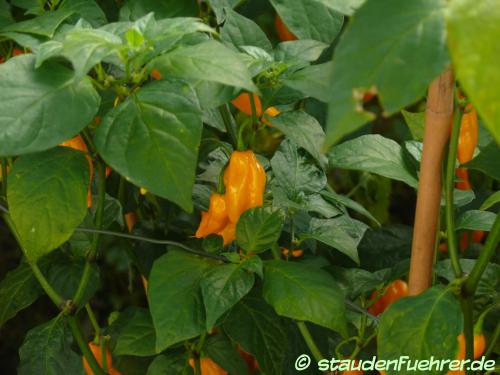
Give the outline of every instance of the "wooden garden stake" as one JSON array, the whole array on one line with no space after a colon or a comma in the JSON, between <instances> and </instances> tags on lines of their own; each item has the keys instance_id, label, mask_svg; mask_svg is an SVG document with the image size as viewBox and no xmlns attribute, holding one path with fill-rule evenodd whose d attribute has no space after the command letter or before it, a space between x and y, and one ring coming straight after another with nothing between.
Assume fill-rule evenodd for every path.
<instances>
[{"instance_id":1,"label":"wooden garden stake","mask_svg":"<svg viewBox=\"0 0 500 375\"><path fill-rule=\"evenodd\" d=\"M445 149L448 141L453 113L454 80L451 68L447 68L442 74L433 81L429 87L426 108L422 159L420 167L420 175L413 235L409 279L409 295L417 295L424 291L431 285L436 236L438 223L441 195L441 185L442 163Z\"/></svg>"}]
</instances>

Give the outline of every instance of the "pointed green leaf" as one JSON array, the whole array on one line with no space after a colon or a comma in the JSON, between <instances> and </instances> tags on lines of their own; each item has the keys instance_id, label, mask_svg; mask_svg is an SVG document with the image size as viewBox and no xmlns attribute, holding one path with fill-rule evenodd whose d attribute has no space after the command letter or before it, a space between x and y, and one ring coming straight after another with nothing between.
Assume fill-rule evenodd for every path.
<instances>
[{"instance_id":1,"label":"pointed green leaf","mask_svg":"<svg viewBox=\"0 0 500 375\"><path fill-rule=\"evenodd\" d=\"M263 294L266 301L271 304L279 315L298 320L311 322L338 332L345 336L347 335L347 325L345 317L345 309L344 296L333 277L325 271L295 262L287 262L279 260L265 262L265 268Z\"/></svg>"},{"instance_id":2,"label":"pointed green leaf","mask_svg":"<svg viewBox=\"0 0 500 375\"><path fill-rule=\"evenodd\" d=\"M148 286L148 297L151 314L156 333L156 351L160 352L172 345L197 336L206 330L205 311L200 287L200 283L204 273L217 264L216 262L180 251L170 250L169 252L156 260L153 265L150 275Z\"/></svg>"},{"instance_id":3,"label":"pointed green leaf","mask_svg":"<svg viewBox=\"0 0 500 375\"><path fill-rule=\"evenodd\" d=\"M436 359L455 359L458 349L458 336L462 330L462 312L459 304L451 289L445 289L439 286L432 288L417 296L403 298L390 305L382 315L379 327L378 340L378 358L384 360L396 360L406 355L413 360L428 360L432 357ZM403 375L415 373L403 367L397 371L393 369L385 371L389 375ZM434 369L425 372L430 375L438 375L444 372Z\"/></svg>"},{"instance_id":4,"label":"pointed green leaf","mask_svg":"<svg viewBox=\"0 0 500 375\"><path fill-rule=\"evenodd\" d=\"M444 18L446 0L416 0L402 2L398 0L372 0L364 3L352 19L335 50L331 78L331 93L326 143L327 147L337 142L344 136L354 131L373 118L373 114L362 110L361 104L363 93L374 86L377 90L379 99L387 114L391 114L414 102L423 96L429 83L442 72L449 62L446 44L446 34Z\"/></svg>"},{"instance_id":5,"label":"pointed green leaf","mask_svg":"<svg viewBox=\"0 0 500 375\"><path fill-rule=\"evenodd\" d=\"M8 184L7 199L9 204L10 214L14 223L27 257L33 261L50 252L69 239L74 230L83 220L87 211L87 192L89 181L89 165L83 153L66 147L60 147L41 153L31 154L23 156L16 160L8 177Z\"/></svg>"},{"instance_id":6,"label":"pointed green leaf","mask_svg":"<svg viewBox=\"0 0 500 375\"><path fill-rule=\"evenodd\" d=\"M47 63L35 70L35 57L30 54L13 58L0 66L0 156L10 156L24 154L49 149L72 137L91 122L98 109L101 99L87 78L76 83L72 71L57 63Z\"/></svg>"},{"instance_id":7,"label":"pointed green leaf","mask_svg":"<svg viewBox=\"0 0 500 375\"><path fill-rule=\"evenodd\" d=\"M191 87L181 81L163 80L148 84L129 97L121 104L106 114L97 130L95 141L97 149L110 166L138 186L143 187L151 192L174 202L187 211L192 211L192 190L194 181L198 149L202 130L201 113L197 99Z\"/></svg>"},{"instance_id":8,"label":"pointed green leaf","mask_svg":"<svg viewBox=\"0 0 500 375\"><path fill-rule=\"evenodd\" d=\"M448 41L452 58L454 71L464 90L470 98L472 102L498 143L500 143L500 107L497 102L500 95L500 74L498 68L498 62L500 58L500 46L497 41L500 37L500 8L496 0L488 0L479 2L472 0L460 0L449 3L449 11L447 15Z\"/></svg>"}]
</instances>

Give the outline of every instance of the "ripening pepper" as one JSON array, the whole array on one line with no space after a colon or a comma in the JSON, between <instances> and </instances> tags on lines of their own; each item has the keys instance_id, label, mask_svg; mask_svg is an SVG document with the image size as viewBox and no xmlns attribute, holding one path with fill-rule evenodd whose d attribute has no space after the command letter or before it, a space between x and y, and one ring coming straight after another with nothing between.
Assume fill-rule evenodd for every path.
<instances>
[{"instance_id":1,"label":"ripening pepper","mask_svg":"<svg viewBox=\"0 0 500 375\"><path fill-rule=\"evenodd\" d=\"M89 155L87 147L81 136L78 135L60 144L60 146L67 147L80 151L85 153L85 156L89 164L90 178L87 197L87 206L90 208L92 204L92 195L90 185L92 180L93 174L93 164L92 160Z\"/></svg>"},{"instance_id":2,"label":"ripening pepper","mask_svg":"<svg viewBox=\"0 0 500 375\"><path fill-rule=\"evenodd\" d=\"M291 252L291 255L294 257L299 257L303 254L303 250L297 249L295 249L290 252L291 251L287 248L283 247L282 250L282 254L287 257L288 256L289 256Z\"/></svg>"},{"instance_id":3,"label":"ripening pepper","mask_svg":"<svg viewBox=\"0 0 500 375\"><path fill-rule=\"evenodd\" d=\"M262 206L263 202L263 198L266 182L266 174L264 168L257 159L252 150L233 152L231 156L223 177L225 189L225 195L226 211L230 221L235 224L243 212L251 208Z\"/></svg>"},{"instance_id":4,"label":"ripening pepper","mask_svg":"<svg viewBox=\"0 0 500 375\"><path fill-rule=\"evenodd\" d=\"M161 74L158 70L154 69L151 72L151 77L155 80L160 80L162 79L162 75Z\"/></svg>"},{"instance_id":5,"label":"ripening pepper","mask_svg":"<svg viewBox=\"0 0 500 375\"><path fill-rule=\"evenodd\" d=\"M227 375L228 373L208 357L204 357L200 359L200 361L201 375ZM190 359L189 360L189 364L194 370L195 368L195 362L193 358L192 358Z\"/></svg>"},{"instance_id":6,"label":"ripening pepper","mask_svg":"<svg viewBox=\"0 0 500 375\"><path fill-rule=\"evenodd\" d=\"M231 102L237 109L248 116L252 116L252 107L250 99L250 94L244 92L239 95L234 99ZM265 118L262 118L262 105L259 97L253 92L253 97L255 106L256 116L261 119L264 124L271 125ZM280 114L279 110L275 107L268 107L264 112L264 114L271 117L275 117Z\"/></svg>"},{"instance_id":7,"label":"ripening pepper","mask_svg":"<svg viewBox=\"0 0 500 375\"><path fill-rule=\"evenodd\" d=\"M291 41L299 39L287 28L287 27L283 22L280 16L276 14L274 22L276 31L280 40L283 41Z\"/></svg>"},{"instance_id":8,"label":"ripening pepper","mask_svg":"<svg viewBox=\"0 0 500 375\"><path fill-rule=\"evenodd\" d=\"M101 351L101 346L92 342L88 343L89 348L94 356L96 360L101 368L103 367ZM122 375L119 371L113 368L112 363L112 357L110 352L108 348L106 348L106 363L109 374ZM84 370L87 375L95 375L88 363L85 357L82 357Z\"/></svg>"},{"instance_id":9,"label":"ripening pepper","mask_svg":"<svg viewBox=\"0 0 500 375\"><path fill-rule=\"evenodd\" d=\"M467 163L472 159L478 140L478 119L477 112L470 103L466 107L462 117L458 142L457 153L457 157L461 165L462 164ZM463 190L470 190L471 186L469 181L467 169L461 168L457 168L456 172L457 176L460 180L456 185L457 188Z\"/></svg>"},{"instance_id":10,"label":"ripening pepper","mask_svg":"<svg viewBox=\"0 0 500 375\"><path fill-rule=\"evenodd\" d=\"M238 345L237 349L241 357L244 359L247 364L249 373L252 374L259 370L259 366L257 360L249 353L248 353L242 349L240 345Z\"/></svg>"},{"instance_id":11,"label":"ripening pepper","mask_svg":"<svg viewBox=\"0 0 500 375\"><path fill-rule=\"evenodd\" d=\"M406 282L402 280L394 280L388 287L385 291L384 294L377 299L377 291L373 292L370 298L371 301L375 300L375 302L369 307L368 311L374 315L378 315L382 313L389 305L403 297L408 296L408 286Z\"/></svg>"}]
</instances>

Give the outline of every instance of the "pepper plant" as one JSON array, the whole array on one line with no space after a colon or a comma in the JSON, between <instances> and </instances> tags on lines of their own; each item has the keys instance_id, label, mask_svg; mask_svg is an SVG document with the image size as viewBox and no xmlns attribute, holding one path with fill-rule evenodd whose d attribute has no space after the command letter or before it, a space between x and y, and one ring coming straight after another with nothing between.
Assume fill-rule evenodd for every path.
<instances>
[{"instance_id":1,"label":"pepper plant","mask_svg":"<svg viewBox=\"0 0 500 375\"><path fill-rule=\"evenodd\" d=\"M395 359L407 355L411 360L480 358L498 361L500 269L497 249L500 236L499 202L500 82L500 6L497 1L451 0L197 0L0 0L0 227L2 259L0 290L0 327L2 366L7 374L196 374L200 375L295 374L302 354L313 361L303 374L323 373L316 363L322 359ZM389 375L411 373L391 368L381 372ZM425 374L446 374L448 369L432 369Z\"/></svg>"}]
</instances>

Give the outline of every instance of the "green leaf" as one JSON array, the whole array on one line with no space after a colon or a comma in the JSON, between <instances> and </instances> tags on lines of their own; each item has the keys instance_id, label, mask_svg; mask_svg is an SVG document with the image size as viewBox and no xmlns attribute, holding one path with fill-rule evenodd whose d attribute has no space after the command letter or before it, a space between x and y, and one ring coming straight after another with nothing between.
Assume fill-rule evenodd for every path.
<instances>
[{"instance_id":1,"label":"green leaf","mask_svg":"<svg viewBox=\"0 0 500 375\"><path fill-rule=\"evenodd\" d=\"M4 114L0 119L0 156L11 156L41 151L51 148L72 137L91 122L98 109L101 99L87 78L76 83L72 71L56 63L47 63L38 69L34 69L35 58L31 54L13 58L0 66L0 113Z\"/></svg>"},{"instance_id":2,"label":"green leaf","mask_svg":"<svg viewBox=\"0 0 500 375\"><path fill-rule=\"evenodd\" d=\"M331 79L331 95L327 129L327 139L324 147L329 147L373 118L374 114L362 111L361 104L363 93L374 86L386 114L392 114L422 97L430 81L442 72L449 62L447 53L444 16L447 2L443 0L418 0L402 2L398 0L366 1L353 17L335 50Z\"/></svg>"},{"instance_id":3,"label":"green leaf","mask_svg":"<svg viewBox=\"0 0 500 375\"><path fill-rule=\"evenodd\" d=\"M87 21L94 27L98 27L107 23L106 16L104 12L96 2L95 0L67 0L59 4L59 10L74 11L73 17L83 18Z\"/></svg>"},{"instance_id":4,"label":"green leaf","mask_svg":"<svg viewBox=\"0 0 500 375\"><path fill-rule=\"evenodd\" d=\"M413 360L426 360L432 357L436 359L454 359L458 350L458 343L457 336L462 332L462 314L460 306L452 290L439 287L434 287L415 297L405 297L390 305L382 315L379 326L378 340L378 359L389 360L397 359L403 356L408 356ZM388 375L402 375L415 373L404 368L404 367L397 371L393 369L386 371ZM425 371L430 375L442 374L442 371L434 370Z\"/></svg>"},{"instance_id":5,"label":"green leaf","mask_svg":"<svg viewBox=\"0 0 500 375\"><path fill-rule=\"evenodd\" d=\"M223 328L230 338L240 344L243 350L251 354L257 359L260 369L267 374L281 374L285 353L283 349L283 343L287 342L286 332L282 322L273 309L261 298L252 293L246 297L234 307L229 315L224 321Z\"/></svg>"},{"instance_id":6,"label":"green leaf","mask_svg":"<svg viewBox=\"0 0 500 375\"><path fill-rule=\"evenodd\" d=\"M135 184L151 192L174 202L187 211L192 211L192 190L194 181L198 149L201 135L201 111L195 95L190 86L180 81L164 80L149 83L136 93L130 96L121 104L106 114L96 133L95 144L101 155L111 167Z\"/></svg>"},{"instance_id":7,"label":"green leaf","mask_svg":"<svg viewBox=\"0 0 500 375\"><path fill-rule=\"evenodd\" d=\"M205 313L200 287L200 283L204 273L217 264L216 262L175 250L171 250L154 262L150 275L148 286L148 297L152 318L156 333L156 351L160 352L172 345L195 337L206 330Z\"/></svg>"},{"instance_id":8,"label":"green leaf","mask_svg":"<svg viewBox=\"0 0 500 375\"><path fill-rule=\"evenodd\" d=\"M491 231L494 222L496 217L496 214L486 211L474 210L470 210L463 213L458 219L456 225L456 230L474 230Z\"/></svg>"},{"instance_id":9,"label":"green leaf","mask_svg":"<svg viewBox=\"0 0 500 375\"><path fill-rule=\"evenodd\" d=\"M357 248L365 232L369 228L366 224L350 218L346 215L342 215L342 216L330 219L321 219L313 218L310 223L310 227L308 233L302 235L306 238L313 238L325 244L334 248L343 253L359 264L359 258Z\"/></svg>"},{"instance_id":10,"label":"green leaf","mask_svg":"<svg viewBox=\"0 0 500 375\"><path fill-rule=\"evenodd\" d=\"M220 333L209 337L206 342L204 348L206 351L206 355L230 374L242 374L240 375L249 374L247 364L228 338Z\"/></svg>"},{"instance_id":11,"label":"green leaf","mask_svg":"<svg viewBox=\"0 0 500 375\"><path fill-rule=\"evenodd\" d=\"M73 14L73 11L69 9L63 9L42 13L44 14L31 19L11 24L1 29L0 30L0 35L4 32L15 32L33 34L52 38L54 35L58 27L69 17Z\"/></svg>"},{"instance_id":12,"label":"green leaf","mask_svg":"<svg viewBox=\"0 0 500 375\"><path fill-rule=\"evenodd\" d=\"M313 117L303 111L294 111L292 112L286 112L277 117L269 118L273 127L281 131L298 146L303 148L313 156L320 165L324 163L324 157L321 153L321 146L325 137L324 131L318 121Z\"/></svg>"},{"instance_id":13,"label":"green leaf","mask_svg":"<svg viewBox=\"0 0 500 375\"><path fill-rule=\"evenodd\" d=\"M330 43L338 36L343 24L343 16L339 13L326 6L321 1L301 0L269 0L289 30L300 39L311 39L321 41L326 43Z\"/></svg>"},{"instance_id":14,"label":"green leaf","mask_svg":"<svg viewBox=\"0 0 500 375\"><path fill-rule=\"evenodd\" d=\"M218 319L232 307L252 289L254 282L254 274L246 271L241 264L226 264L210 269L203 277L201 281L201 287L206 313L206 325L207 331L214 327Z\"/></svg>"},{"instance_id":15,"label":"green leaf","mask_svg":"<svg viewBox=\"0 0 500 375\"><path fill-rule=\"evenodd\" d=\"M5 277L0 283L0 327L7 321L16 315L21 310L31 305L43 292L31 269L27 263L21 263L17 268L7 273Z\"/></svg>"},{"instance_id":16,"label":"green leaf","mask_svg":"<svg viewBox=\"0 0 500 375\"><path fill-rule=\"evenodd\" d=\"M6 0L1 0L0 3L0 29L15 22L11 14L10 4L5 1Z\"/></svg>"},{"instance_id":17,"label":"green leaf","mask_svg":"<svg viewBox=\"0 0 500 375\"><path fill-rule=\"evenodd\" d=\"M362 268L373 272L385 268L395 268L396 265L410 258L412 239L412 227L400 225L390 225L379 228L367 230L363 238L358 247Z\"/></svg>"},{"instance_id":18,"label":"green leaf","mask_svg":"<svg viewBox=\"0 0 500 375\"><path fill-rule=\"evenodd\" d=\"M331 275L320 269L314 268L295 262L288 262L275 260L265 262L263 295L266 301L271 304L279 315L302 321L308 321L333 330L347 336L347 327L345 317L345 311L344 296Z\"/></svg>"},{"instance_id":19,"label":"green leaf","mask_svg":"<svg viewBox=\"0 0 500 375\"><path fill-rule=\"evenodd\" d=\"M208 0L208 2L213 10L216 16L217 20L218 23L222 23L224 19L224 8L234 8L241 1L239 0Z\"/></svg>"},{"instance_id":20,"label":"green leaf","mask_svg":"<svg viewBox=\"0 0 500 375\"><path fill-rule=\"evenodd\" d=\"M178 355L171 353L158 355L151 363L149 367L146 375L193 375L194 373L193 369L187 364L187 361L184 355Z\"/></svg>"},{"instance_id":21,"label":"green leaf","mask_svg":"<svg viewBox=\"0 0 500 375\"><path fill-rule=\"evenodd\" d=\"M151 61L148 65L149 69L156 69L164 76L169 76L187 79L202 80L219 83L239 88L246 89L247 91L254 92L258 90L252 82L250 74L245 65L238 55L230 49L222 44L213 40L190 46L180 47Z\"/></svg>"},{"instance_id":22,"label":"green leaf","mask_svg":"<svg viewBox=\"0 0 500 375\"><path fill-rule=\"evenodd\" d=\"M273 186L273 205L278 207L291 208L298 210L302 210L316 213L326 218L329 218L340 215L344 212L324 199L321 195L316 193L309 195L300 196L293 200L288 199L284 191L279 186Z\"/></svg>"},{"instance_id":23,"label":"green leaf","mask_svg":"<svg viewBox=\"0 0 500 375\"><path fill-rule=\"evenodd\" d=\"M27 334L22 345L19 350L20 364L18 371L18 375L31 375L35 374L52 375L59 375L62 373L79 375L84 374L81 357L71 350L71 335L66 328L64 322L62 314L49 321L30 330Z\"/></svg>"},{"instance_id":24,"label":"green leaf","mask_svg":"<svg viewBox=\"0 0 500 375\"><path fill-rule=\"evenodd\" d=\"M404 182L412 187L417 187L418 181L408 169L403 158L401 146L394 141L376 134L372 135L365 135L343 143L335 147L329 152L328 156L331 167L364 171L380 175L386 177Z\"/></svg>"},{"instance_id":25,"label":"green leaf","mask_svg":"<svg viewBox=\"0 0 500 375\"><path fill-rule=\"evenodd\" d=\"M332 67L332 62L308 66L294 73L284 80L285 85L304 94L306 96L314 98L323 102L328 102L331 92L329 78ZM322 139L322 144L324 140Z\"/></svg>"},{"instance_id":26,"label":"green leaf","mask_svg":"<svg viewBox=\"0 0 500 375\"><path fill-rule=\"evenodd\" d=\"M499 190L490 195L482 204L480 208L480 210L485 210L490 208L499 202L500 202L500 190Z\"/></svg>"},{"instance_id":27,"label":"green leaf","mask_svg":"<svg viewBox=\"0 0 500 375\"><path fill-rule=\"evenodd\" d=\"M244 46L254 46L259 47L268 52L272 51L272 46L266 35L258 25L252 20L243 16L229 8L224 8L226 15L226 19L220 33L221 40L237 47Z\"/></svg>"},{"instance_id":28,"label":"green leaf","mask_svg":"<svg viewBox=\"0 0 500 375\"><path fill-rule=\"evenodd\" d=\"M114 355L152 356L156 354L155 345L156 337L151 316L148 309L136 307L130 307L119 315L118 319L112 325L118 327L116 334L117 335L116 344L113 351Z\"/></svg>"},{"instance_id":29,"label":"green leaf","mask_svg":"<svg viewBox=\"0 0 500 375\"><path fill-rule=\"evenodd\" d=\"M81 28L76 28L64 34L62 41L51 41L41 44L37 51L36 68L39 68L44 61L55 56L62 56L68 59L72 64L75 71L75 81L81 80L88 72L93 67L107 57L117 53L119 48L123 45L120 38L108 32L100 30Z\"/></svg>"},{"instance_id":30,"label":"green leaf","mask_svg":"<svg viewBox=\"0 0 500 375\"><path fill-rule=\"evenodd\" d=\"M237 223L236 230L236 237L239 245L248 252L259 253L268 250L279 239L284 221L283 213L279 210L271 211L258 207L249 209L243 213Z\"/></svg>"},{"instance_id":31,"label":"green leaf","mask_svg":"<svg viewBox=\"0 0 500 375\"><path fill-rule=\"evenodd\" d=\"M500 75L497 68L500 57L500 47L497 42L500 37L500 30L498 26L500 22L500 8L495 0L482 1L478 3L473 0L460 0L449 3L449 10L447 17L448 42L453 63L454 71L463 88L480 114L486 125L499 144L500 142L500 108L497 103L500 95Z\"/></svg>"},{"instance_id":32,"label":"green leaf","mask_svg":"<svg viewBox=\"0 0 500 375\"><path fill-rule=\"evenodd\" d=\"M129 20L134 21L146 15L151 12L154 12L156 18L159 19L175 17L181 17L198 16L199 7L196 0L185 0L181 1L175 0L164 0L160 1L154 0L127 0L120 10L120 20Z\"/></svg>"},{"instance_id":33,"label":"green leaf","mask_svg":"<svg viewBox=\"0 0 500 375\"><path fill-rule=\"evenodd\" d=\"M45 254L50 252L69 239L74 230L84 219L87 209L87 192L89 180L89 168L88 163L83 153L66 147L60 147L41 153L26 155L16 160L8 177L8 185L7 198L11 216L28 259L35 261Z\"/></svg>"},{"instance_id":34,"label":"green leaf","mask_svg":"<svg viewBox=\"0 0 500 375\"><path fill-rule=\"evenodd\" d=\"M289 139L282 142L271 160L271 165L276 179L276 183L284 190L289 198L293 200L301 193L315 193L321 191L326 184L326 177L322 169L315 164L307 154L298 149L297 145Z\"/></svg>"},{"instance_id":35,"label":"green leaf","mask_svg":"<svg viewBox=\"0 0 500 375\"><path fill-rule=\"evenodd\" d=\"M321 195L328 200L334 203L338 203L362 215L371 220L380 226L379 221L367 210L361 205L355 201L347 197L336 193L332 191L321 191Z\"/></svg>"},{"instance_id":36,"label":"green leaf","mask_svg":"<svg viewBox=\"0 0 500 375\"><path fill-rule=\"evenodd\" d=\"M364 0L313 0L323 4L329 8L335 10L340 13L347 15L353 15L356 10L366 1Z\"/></svg>"},{"instance_id":37,"label":"green leaf","mask_svg":"<svg viewBox=\"0 0 500 375\"><path fill-rule=\"evenodd\" d=\"M282 61L290 64L316 61L328 46L326 43L313 40L297 40L293 41L290 41L279 43L274 52L274 57L276 61Z\"/></svg>"},{"instance_id":38,"label":"green leaf","mask_svg":"<svg viewBox=\"0 0 500 375\"><path fill-rule=\"evenodd\" d=\"M498 156L500 151L500 147L494 142L490 142L486 147L482 148L480 154L473 159L467 163L463 164L464 168L474 169L482 172L496 179L496 180L500 180L500 159Z\"/></svg>"},{"instance_id":39,"label":"green leaf","mask_svg":"<svg viewBox=\"0 0 500 375\"><path fill-rule=\"evenodd\" d=\"M424 130L425 116L425 112L420 112L414 113L403 110L401 112L410 131L414 140L419 141L423 141Z\"/></svg>"}]
</instances>

